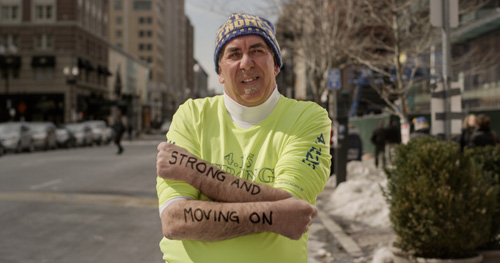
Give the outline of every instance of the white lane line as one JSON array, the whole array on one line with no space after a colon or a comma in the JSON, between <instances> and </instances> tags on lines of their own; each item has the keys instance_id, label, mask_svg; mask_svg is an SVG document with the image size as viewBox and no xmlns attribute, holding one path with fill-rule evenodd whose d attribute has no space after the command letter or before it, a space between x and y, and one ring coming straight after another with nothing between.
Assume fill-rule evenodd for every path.
<instances>
[{"instance_id":1,"label":"white lane line","mask_svg":"<svg viewBox=\"0 0 500 263\"><path fill-rule=\"evenodd\" d=\"M62 179L58 179L50 181L41 184L35 185L30 186L30 190L35 190L51 186L62 183Z\"/></svg>"}]
</instances>

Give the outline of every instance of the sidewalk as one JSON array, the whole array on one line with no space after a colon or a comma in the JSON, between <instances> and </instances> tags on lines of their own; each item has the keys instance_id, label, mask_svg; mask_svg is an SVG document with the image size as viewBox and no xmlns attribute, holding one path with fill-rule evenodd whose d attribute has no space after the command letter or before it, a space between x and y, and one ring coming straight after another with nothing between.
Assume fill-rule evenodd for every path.
<instances>
[{"instance_id":1,"label":"sidewalk","mask_svg":"<svg viewBox=\"0 0 500 263\"><path fill-rule=\"evenodd\" d=\"M393 241L395 236L391 228L372 227L352 220L348 220L335 216L331 215L330 211L326 211L326 207L335 188L335 178L332 177L323 191L318 197L317 206L320 211L319 215L311 226L309 231L308 254L308 263L353 263L392 262L392 255L389 251L388 248ZM378 255L374 254L379 250Z\"/></svg>"}]
</instances>

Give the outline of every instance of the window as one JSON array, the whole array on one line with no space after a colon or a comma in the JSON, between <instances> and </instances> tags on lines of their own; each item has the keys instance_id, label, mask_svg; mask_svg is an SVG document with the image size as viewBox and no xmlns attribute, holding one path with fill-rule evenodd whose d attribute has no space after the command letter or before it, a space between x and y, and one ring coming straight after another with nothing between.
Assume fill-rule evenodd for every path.
<instances>
[{"instance_id":1,"label":"window","mask_svg":"<svg viewBox=\"0 0 500 263\"><path fill-rule=\"evenodd\" d=\"M114 0L114 9L120 11L118 10L122 10L122 5L123 7L122 2L122 0Z\"/></svg>"},{"instance_id":2,"label":"window","mask_svg":"<svg viewBox=\"0 0 500 263\"><path fill-rule=\"evenodd\" d=\"M54 15L54 10L52 5L45 5L39 4L34 6L34 20L41 21L47 21L54 20L55 16Z\"/></svg>"},{"instance_id":3,"label":"window","mask_svg":"<svg viewBox=\"0 0 500 263\"><path fill-rule=\"evenodd\" d=\"M122 36L122 30L116 30L116 36L117 38L121 38Z\"/></svg>"},{"instance_id":4,"label":"window","mask_svg":"<svg viewBox=\"0 0 500 263\"><path fill-rule=\"evenodd\" d=\"M40 34L35 37L35 48L38 50L45 50L52 49L53 45L53 43L52 36L47 34Z\"/></svg>"},{"instance_id":5,"label":"window","mask_svg":"<svg viewBox=\"0 0 500 263\"><path fill-rule=\"evenodd\" d=\"M117 16L116 19L116 24L122 24L122 17L121 16Z\"/></svg>"},{"instance_id":6,"label":"window","mask_svg":"<svg viewBox=\"0 0 500 263\"><path fill-rule=\"evenodd\" d=\"M147 33L147 37L152 37L152 32L153 31L149 30L145 33Z\"/></svg>"},{"instance_id":7,"label":"window","mask_svg":"<svg viewBox=\"0 0 500 263\"><path fill-rule=\"evenodd\" d=\"M54 75L54 68L52 67L36 67L34 68L35 74L35 79L38 80L49 80L53 79Z\"/></svg>"},{"instance_id":8,"label":"window","mask_svg":"<svg viewBox=\"0 0 500 263\"><path fill-rule=\"evenodd\" d=\"M152 24L152 17L147 17L147 22L148 24Z\"/></svg>"},{"instance_id":9,"label":"window","mask_svg":"<svg viewBox=\"0 0 500 263\"><path fill-rule=\"evenodd\" d=\"M150 10L152 9L152 5L151 1L134 1L133 5L133 9L136 10Z\"/></svg>"},{"instance_id":10,"label":"window","mask_svg":"<svg viewBox=\"0 0 500 263\"><path fill-rule=\"evenodd\" d=\"M5 34L7 35L2 35L0 39L0 50L2 50L8 53L17 53L19 47L18 42L18 36L13 34Z\"/></svg>"},{"instance_id":11,"label":"window","mask_svg":"<svg viewBox=\"0 0 500 263\"><path fill-rule=\"evenodd\" d=\"M142 44L139 44L139 50L144 50L144 44L140 43Z\"/></svg>"},{"instance_id":12,"label":"window","mask_svg":"<svg viewBox=\"0 0 500 263\"><path fill-rule=\"evenodd\" d=\"M144 17L139 17L138 21L139 19L139 24L143 24L145 21Z\"/></svg>"},{"instance_id":13,"label":"window","mask_svg":"<svg viewBox=\"0 0 500 263\"><path fill-rule=\"evenodd\" d=\"M147 62L152 63L153 61L152 57L147 57Z\"/></svg>"},{"instance_id":14,"label":"window","mask_svg":"<svg viewBox=\"0 0 500 263\"><path fill-rule=\"evenodd\" d=\"M146 47L147 50L152 50L152 44L147 44Z\"/></svg>"},{"instance_id":15,"label":"window","mask_svg":"<svg viewBox=\"0 0 500 263\"><path fill-rule=\"evenodd\" d=\"M7 22L10 21L20 21L19 7L16 5L3 5L1 8L0 13L0 17L1 21Z\"/></svg>"},{"instance_id":16,"label":"window","mask_svg":"<svg viewBox=\"0 0 500 263\"><path fill-rule=\"evenodd\" d=\"M118 48L122 49L122 44L121 43L117 43L115 46Z\"/></svg>"},{"instance_id":17,"label":"window","mask_svg":"<svg viewBox=\"0 0 500 263\"><path fill-rule=\"evenodd\" d=\"M141 30L139 32L139 37L144 37L144 32L145 31Z\"/></svg>"},{"instance_id":18,"label":"window","mask_svg":"<svg viewBox=\"0 0 500 263\"><path fill-rule=\"evenodd\" d=\"M50 6L46 6L45 9L46 12L45 13L46 19L51 19L52 17L52 6L48 5Z\"/></svg>"}]
</instances>

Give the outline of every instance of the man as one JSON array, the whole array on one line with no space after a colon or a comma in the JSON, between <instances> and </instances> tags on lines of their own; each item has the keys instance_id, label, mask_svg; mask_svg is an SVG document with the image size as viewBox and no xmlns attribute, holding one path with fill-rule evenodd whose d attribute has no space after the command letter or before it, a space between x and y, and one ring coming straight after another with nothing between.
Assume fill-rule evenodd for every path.
<instances>
[{"instance_id":1,"label":"man","mask_svg":"<svg viewBox=\"0 0 500 263\"><path fill-rule=\"evenodd\" d=\"M430 127L428 122L426 118L422 116L420 117L414 118L412 121L414 128L413 132L410 135L410 140L413 139L423 137L430 137Z\"/></svg>"},{"instance_id":2,"label":"man","mask_svg":"<svg viewBox=\"0 0 500 263\"><path fill-rule=\"evenodd\" d=\"M374 155L375 161L375 166L378 167L379 162L379 158L381 155L384 168L386 166L385 151L386 135L384 127L383 121L379 121L378 124L377 128L374 130L370 139L371 141L375 146L375 151Z\"/></svg>"},{"instance_id":3,"label":"man","mask_svg":"<svg viewBox=\"0 0 500 263\"><path fill-rule=\"evenodd\" d=\"M217 32L214 60L220 83L224 85L224 95L188 101L181 105L173 118L167 137L168 143L161 143L158 147L157 162L157 188L163 236L160 245L165 262L307 262L307 230L318 210L314 207L317 196L323 189L329 176L330 156L328 147L331 123L325 110L313 102L300 102L281 96L278 91L275 78L282 64L279 46L275 38L273 25L264 18L246 14L232 14L227 21Z\"/></svg>"},{"instance_id":4,"label":"man","mask_svg":"<svg viewBox=\"0 0 500 263\"><path fill-rule=\"evenodd\" d=\"M113 129L115 133L114 142L117 147L117 155L118 155L122 154L123 150L124 150L121 144L121 140L124 132L125 131L125 127L122 122L121 118L121 114L122 113L118 112L115 117L115 120L113 125Z\"/></svg>"}]
</instances>

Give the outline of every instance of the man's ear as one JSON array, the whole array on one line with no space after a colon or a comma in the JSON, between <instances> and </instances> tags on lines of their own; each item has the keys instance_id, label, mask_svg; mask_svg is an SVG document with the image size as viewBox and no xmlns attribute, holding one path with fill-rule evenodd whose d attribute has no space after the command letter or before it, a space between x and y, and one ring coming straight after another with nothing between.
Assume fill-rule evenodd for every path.
<instances>
[{"instance_id":1,"label":"man's ear","mask_svg":"<svg viewBox=\"0 0 500 263\"><path fill-rule=\"evenodd\" d=\"M221 71L219 67L219 83L224 84L225 82L225 80L223 74L222 75Z\"/></svg>"},{"instance_id":2,"label":"man's ear","mask_svg":"<svg viewBox=\"0 0 500 263\"><path fill-rule=\"evenodd\" d=\"M274 75L277 76L279 74L280 70L279 66L276 65L274 71Z\"/></svg>"}]
</instances>

